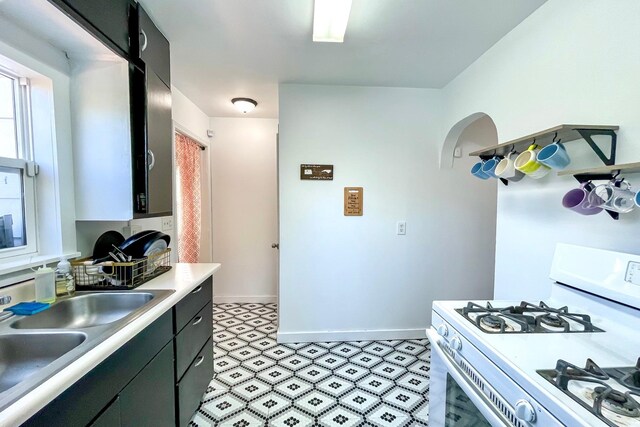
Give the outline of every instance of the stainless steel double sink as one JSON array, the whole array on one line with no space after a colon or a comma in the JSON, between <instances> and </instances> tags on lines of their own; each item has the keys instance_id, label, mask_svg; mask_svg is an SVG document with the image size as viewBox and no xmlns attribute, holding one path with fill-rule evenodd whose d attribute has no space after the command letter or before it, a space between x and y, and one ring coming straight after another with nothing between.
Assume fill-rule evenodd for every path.
<instances>
[{"instance_id":1,"label":"stainless steel double sink","mask_svg":"<svg viewBox=\"0 0 640 427\"><path fill-rule=\"evenodd\" d=\"M63 298L46 310L31 316L14 316L0 322L0 411L71 364L78 358L173 293L173 291L151 291L138 291L78 292L73 297Z\"/></svg>"}]
</instances>

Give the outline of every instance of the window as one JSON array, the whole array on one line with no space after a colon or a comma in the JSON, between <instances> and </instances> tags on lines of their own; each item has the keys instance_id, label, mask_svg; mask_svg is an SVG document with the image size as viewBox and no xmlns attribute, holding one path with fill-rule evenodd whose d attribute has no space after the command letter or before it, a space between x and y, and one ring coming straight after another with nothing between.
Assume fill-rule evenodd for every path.
<instances>
[{"instance_id":1,"label":"window","mask_svg":"<svg viewBox=\"0 0 640 427\"><path fill-rule=\"evenodd\" d=\"M36 225L35 187L36 166L33 160L33 151L31 135L29 88L28 80L0 68L0 258L30 254L37 252Z\"/></svg>"}]
</instances>

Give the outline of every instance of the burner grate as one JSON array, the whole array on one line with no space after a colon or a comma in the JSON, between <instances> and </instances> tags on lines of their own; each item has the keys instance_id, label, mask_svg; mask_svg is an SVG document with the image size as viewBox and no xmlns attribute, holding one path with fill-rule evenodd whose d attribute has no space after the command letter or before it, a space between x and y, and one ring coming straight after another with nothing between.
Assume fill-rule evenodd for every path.
<instances>
[{"instance_id":1,"label":"burner grate","mask_svg":"<svg viewBox=\"0 0 640 427\"><path fill-rule=\"evenodd\" d=\"M471 302L467 303L466 307L455 310L486 333L567 333L590 332L603 332L603 330L594 326L589 315L569 312L568 307L554 308L543 302L537 305L523 301L519 305L496 308L489 302L484 306Z\"/></svg>"},{"instance_id":2,"label":"burner grate","mask_svg":"<svg viewBox=\"0 0 640 427\"><path fill-rule=\"evenodd\" d=\"M640 375L640 357L635 368L624 368L602 369L592 359L587 359L585 367L581 368L564 360L558 360L555 369L547 370L537 370L539 374L582 406L588 410L610 427L620 426L607 417L603 411L605 409L615 414L632 419L640 417L640 400L637 399L640 395L636 390L631 389L627 391L615 390L607 381L613 378L623 385L627 375L621 376L621 372L625 372L630 369L630 375ZM594 384L593 402L591 406L569 390L570 381L577 381Z\"/></svg>"}]
</instances>

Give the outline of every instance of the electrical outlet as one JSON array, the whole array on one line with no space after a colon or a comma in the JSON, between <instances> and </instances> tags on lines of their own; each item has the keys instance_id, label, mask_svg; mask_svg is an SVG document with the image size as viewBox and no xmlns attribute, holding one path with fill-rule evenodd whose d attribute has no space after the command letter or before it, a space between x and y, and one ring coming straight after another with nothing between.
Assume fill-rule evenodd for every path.
<instances>
[{"instance_id":1,"label":"electrical outlet","mask_svg":"<svg viewBox=\"0 0 640 427\"><path fill-rule=\"evenodd\" d=\"M406 235L406 221L400 221L398 222L397 223L397 235Z\"/></svg>"},{"instance_id":2,"label":"electrical outlet","mask_svg":"<svg viewBox=\"0 0 640 427\"><path fill-rule=\"evenodd\" d=\"M172 230L173 228L173 217L165 217L163 218L162 219L162 229L163 231Z\"/></svg>"}]
</instances>

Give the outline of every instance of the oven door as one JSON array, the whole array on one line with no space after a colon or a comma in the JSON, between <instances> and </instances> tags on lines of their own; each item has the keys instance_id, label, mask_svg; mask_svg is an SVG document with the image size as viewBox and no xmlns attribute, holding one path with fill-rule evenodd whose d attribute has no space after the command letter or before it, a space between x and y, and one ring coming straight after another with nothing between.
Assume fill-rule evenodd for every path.
<instances>
[{"instance_id":1,"label":"oven door","mask_svg":"<svg viewBox=\"0 0 640 427\"><path fill-rule=\"evenodd\" d=\"M427 333L431 346L431 360L429 402L429 425L451 427L463 427L468 426L481 427L485 426L502 427L510 425L485 396L467 377L460 367L455 363L442 347L448 345L432 329L428 329Z\"/></svg>"}]
</instances>

